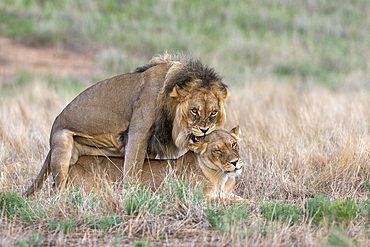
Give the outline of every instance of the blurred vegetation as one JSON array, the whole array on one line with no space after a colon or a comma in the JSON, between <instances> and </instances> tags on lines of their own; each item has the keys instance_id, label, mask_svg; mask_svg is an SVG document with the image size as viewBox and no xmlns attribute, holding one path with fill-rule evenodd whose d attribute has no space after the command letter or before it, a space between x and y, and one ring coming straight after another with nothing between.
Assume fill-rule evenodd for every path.
<instances>
[{"instance_id":1,"label":"blurred vegetation","mask_svg":"<svg viewBox=\"0 0 370 247\"><path fill-rule=\"evenodd\" d=\"M319 84L335 88L345 83L351 86L370 87L369 70L370 20L369 16L370 4L369 0L355 0L325 1L321 0L303 1L293 1L289 0L269 1L217 0L213 1L201 0L158 1L150 0L139 1L97 0L88 1L74 0L3 0L0 4L0 33L32 46L60 46L80 52L92 52L104 48L114 48L113 52L97 53L96 58L99 67L104 69L107 75L127 72L144 63L153 56L166 50L190 53L216 68L229 84L241 85L247 82L262 80L271 80L289 82L303 87Z\"/></svg>"},{"instance_id":2,"label":"blurred vegetation","mask_svg":"<svg viewBox=\"0 0 370 247\"><path fill-rule=\"evenodd\" d=\"M272 201L266 200L268 201L263 202L260 207L261 213L263 215L270 221L275 220L280 220L284 223L291 226L295 224L298 220L299 219L301 214L302 214L302 210L295 205L292 206L281 201Z\"/></svg>"},{"instance_id":3,"label":"blurred vegetation","mask_svg":"<svg viewBox=\"0 0 370 247\"><path fill-rule=\"evenodd\" d=\"M35 247L40 246L43 241L44 241L45 237L44 237L40 235L36 232L34 232L28 236L27 239L21 240L19 240L17 244L13 246L18 247Z\"/></svg>"},{"instance_id":4,"label":"blurred vegetation","mask_svg":"<svg viewBox=\"0 0 370 247\"><path fill-rule=\"evenodd\" d=\"M33 207L29 206L29 200L24 200L21 196L16 193L12 192L5 192L7 193L0 192L0 207L1 215L8 216L11 220L16 217L20 219L25 222L33 222L37 221L45 216L45 212L41 204L38 204Z\"/></svg>"},{"instance_id":5,"label":"blurred vegetation","mask_svg":"<svg viewBox=\"0 0 370 247\"><path fill-rule=\"evenodd\" d=\"M217 204L205 209L205 213L208 220L211 226L218 230L223 234L228 235L232 235L233 231L243 236L243 231L239 230L234 230L239 228L243 221L247 220L249 217L246 205L241 204L241 205L236 204L229 206L231 207L224 208Z\"/></svg>"}]
</instances>

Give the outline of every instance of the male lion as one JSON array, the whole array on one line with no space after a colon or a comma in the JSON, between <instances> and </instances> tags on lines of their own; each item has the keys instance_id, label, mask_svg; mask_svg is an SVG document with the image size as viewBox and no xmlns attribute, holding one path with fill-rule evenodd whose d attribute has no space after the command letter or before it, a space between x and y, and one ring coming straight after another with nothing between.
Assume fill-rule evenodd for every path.
<instances>
[{"instance_id":1,"label":"male lion","mask_svg":"<svg viewBox=\"0 0 370 247\"><path fill-rule=\"evenodd\" d=\"M148 184L154 192L159 187L165 178L166 172L173 171L179 176L184 175L184 179L204 182L204 186L203 191L205 196L211 199L219 198L223 200L244 200L244 199L232 193L235 183L235 177L241 174L241 169L243 165L239 155L237 140L239 139L239 125L229 132L222 130L216 130L204 137L200 138L198 142L189 144L189 151L177 159L163 160L152 160L146 159L143 165L142 179L141 182L142 185ZM96 186L95 175L98 173L107 175L108 180L115 182L122 180L123 159L92 156L81 156L75 165L71 166L69 174L70 185L83 187L87 193Z\"/></svg>"},{"instance_id":2,"label":"male lion","mask_svg":"<svg viewBox=\"0 0 370 247\"><path fill-rule=\"evenodd\" d=\"M224 124L225 118L224 102L228 95L227 87L213 69L204 66L197 60L180 58L174 60L170 55L166 54L160 57L153 58L147 65L137 68L134 72L116 76L98 83L85 90L70 103L64 109L56 118L52 127L50 138L50 149L39 175L24 195L29 196L35 193L45 181L51 171L54 177L54 187L57 191L65 185L70 165L75 164L79 157L83 155L91 155L124 156L123 175L130 180L139 177L146 154L150 157L176 157L182 152L186 152L190 137L207 135ZM126 146L120 146L117 140L117 134L122 131L127 133Z\"/></svg>"}]
</instances>

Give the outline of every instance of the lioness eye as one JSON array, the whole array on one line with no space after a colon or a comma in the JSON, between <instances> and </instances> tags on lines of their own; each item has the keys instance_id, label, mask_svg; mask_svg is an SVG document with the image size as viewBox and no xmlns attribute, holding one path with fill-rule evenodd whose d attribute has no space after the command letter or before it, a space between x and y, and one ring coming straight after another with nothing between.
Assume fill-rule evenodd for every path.
<instances>
[{"instance_id":1,"label":"lioness eye","mask_svg":"<svg viewBox=\"0 0 370 247\"><path fill-rule=\"evenodd\" d=\"M219 154L223 152L219 149L215 149L214 152Z\"/></svg>"},{"instance_id":2,"label":"lioness eye","mask_svg":"<svg viewBox=\"0 0 370 247\"><path fill-rule=\"evenodd\" d=\"M196 108L192 108L194 109L191 109L191 113L194 115L197 115L197 111L198 112Z\"/></svg>"},{"instance_id":3,"label":"lioness eye","mask_svg":"<svg viewBox=\"0 0 370 247\"><path fill-rule=\"evenodd\" d=\"M232 146L233 149L236 149L237 147L237 143L233 143Z\"/></svg>"}]
</instances>

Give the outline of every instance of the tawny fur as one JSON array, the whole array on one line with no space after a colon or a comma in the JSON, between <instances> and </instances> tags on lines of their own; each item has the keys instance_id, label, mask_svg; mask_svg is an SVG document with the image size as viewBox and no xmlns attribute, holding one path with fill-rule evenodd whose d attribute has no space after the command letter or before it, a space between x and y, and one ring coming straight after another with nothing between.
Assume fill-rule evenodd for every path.
<instances>
[{"instance_id":1,"label":"tawny fur","mask_svg":"<svg viewBox=\"0 0 370 247\"><path fill-rule=\"evenodd\" d=\"M223 130L216 130L196 143L189 144L190 150L178 159L164 160L148 160L144 161L141 184L150 186L153 191L157 190L161 185L166 176L167 172L175 172L177 176L184 176L184 179L190 180L195 182L200 181L204 183L204 187L203 191L205 196L210 199L232 200L243 200L243 198L233 194L232 191L235 185L235 177L240 175L243 164L240 158L238 150L237 141L239 133L239 127L235 127L230 133ZM106 174L106 178L110 181L114 182L118 182L122 180L123 158L114 158L87 156L82 156L75 165L70 168L69 179L71 185L84 188L87 193L97 187L97 173L102 174Z\"/></svg>"},{"instance_id":2,"label":"tawny fur","mask_svg":"<svg viewBox=\"0 0 370 247\"><path fill-rule=\"evenodd\" d=\"M175 60L170 55L166 54L161 57L153 58L147 65L137 68L134 72L116 76L98 83L85 90L66 106L54 121L50 137L50 150L39 175L24 195L29 196L35 193L42 185L51 171L53 175L56 192L65 184L70 166L76 163L80 156L89 155L105 155L111 157L124 157L123 173L128 180L139 178L143 163L146 156L163 158L176 157L180 154L186 152L191 132L196 136L209 134L215 129L223 126L225 119L224 101L228 96L227 87L213 69L204 66L197 60L182 58ZM120 143L116 136L121 132L127 132L127 139L124 143ZM197 117L190 114L190 106L200 108ZM218 112L216 118L209 116L215 108Z\"/></svg>"}]
</instances>

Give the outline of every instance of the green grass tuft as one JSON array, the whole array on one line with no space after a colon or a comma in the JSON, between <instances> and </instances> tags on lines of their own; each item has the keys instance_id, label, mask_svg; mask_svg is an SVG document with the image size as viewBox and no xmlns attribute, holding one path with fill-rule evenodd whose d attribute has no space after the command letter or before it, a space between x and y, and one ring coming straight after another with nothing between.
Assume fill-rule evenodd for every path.
<instances>
[{"instance_id":1,"label":"green grass tuft","mask_svg":"<svg viewBox=\"0 0 370 247\"><path fill-rule=\"evenodd\" d=\"M294 225L301 217L303 211L295 205L285 204L284 202L280 201L266 201L262 203L260 207L261 213L268 220L279 220L285 224L290 225Z\"/></svg>"},{"instance_id":2,"label":"green grass tuft","mask_svg":"<svg viewBox=\"0 0 370 247\"><path fill-rule=\"evenodd\" d=\"M151 243L149 240L141 240L135 241L134 239L133 244L133 246L136 247L155 247L156 245Z\"/></svg>"},{"instance_id":3,"label":"green grass tuft","mask_svg":"<svg viewBox=\"0 0 370 247\"><path fill-rule=\"evenodd\" d=\"M353 220L355 219L359 212L360 206L354 199L342 199L338 198L332 203L331 210L332 212L330 216L332 222L336 223L337 224L343 223L347 225Z\"/></svg>"},{"instance_id":4,"label":"green grass tuft","mask_svg":"<svg viewBox=\"0 0 370 247\"><path fill-rule=\"evenodd\" d=\"M11 217L15 215L23 209L28 207L28 205L22 197L15 193L11 192L6 192L8 193L0 193L0 206L2 210L9 217Z\"/></svg>"},{"instance_id":5,"label":"green grass tuft","mask_svg":"<svg viewBox=\"0 0 370 247\"><path fill-rule=\"evenodd\" d=\"M360 208L363 215L366 217L370 218L370 201L369 199L367 200L362 203Z\"/></svg>"},{"instance_id":6,"label":"green grass tuft","mask_svg":"<svg viewBox=\"0 0 370 247\"><path fill-rule=\"evenodd\" d=\"M327 237L327 240L321 243L320 246L321 247L356 247L361 245L354 239L349 238L347 235L345 230L338 228L332 228L330 232Z\"/></svg>"},{"instance_id":7,"label":"green grass tuft","mask_svg":"<svg viewBox=\"0 0 370 247\"><path fill-rule=\"evenodd\" d=\"M304 204L305 212L307 218L310 219L313 224L318 224L323 220L325 216L328 216L331 212L331 203L329 197L324 195L315 195L315 197L310 199Z\"/></svg>"},{"instance_id":8,"label":"green grass tuft","mask_svg":"<svg viewBox=\"0 0 370 247\"><path fill-rule=\"evenodd\" d=\"M157 193L159 196L161 201L166 201L167 205L176 204L180 202L182 204L186 202L196 206L200 206L203 201L203 197L202 184L198 183L194 184L182 178L177 178L169 177L168 182L164 183L162 188L158 189Z\"/></svg>"},{"instance_id":9,"label":"green grass tuft","mask_svg":"<svg viewBox=\"0 0 370 247\"><path fill-rule=\"evenodd\" d=\"M35 206L31 207L28 201L24 199L19 195L15 193L11 192L4 193L0 192L0 211L4 213L7 217L11 218L18 217L25 223L30 222L34 222L42 218L45 214L45 212L42 208L40 204L36 204Z\"/></svg>"},{"instance_id":10,"label":"green grass tuft","mask_svg":"<svg viewBox=\"0 0 370 247\"><path fill-rule=\"evenodd\" d=\"M152 212L157 213L159 209L158 204L159 203L157 198L153 196L153 192L148 188L143 188L137 185L136 184L135 189L135 190L130 192L127 196L125 201L124 206L128 214L131 215L137 216L142 209L145 209L145 212Z\"/></svg>"},{"instance_id":11,"label":"green grass tuft","mask_svg":"<svg viewBox=\"0 0 370 247\"><path fill-rule=\"evenodd\" d=\"M49 227L53 230L59 230L65 233L69 233L73 231L74 230L77 223L77 221L73 219L67 219L58 221L54 219L50 219L52 220L49 220Z\"/></svg>"},{"instance_id":12,"label":"green grass tuft","mask_svg":"<svg viewBox=\"0 0 370 247\"><path fill-rule=\"evenodd\" d=\"M79 188L77 187L73 187L75 188L70 188L69 191L67 198L68 201L72 202L72 203L75 208L79 207L82 203L83 196L79 193Z\"/></svg>"},{"instance_id":13,"label":"green grass tuft","mask_svg":"<svg viewBox=\"0 0 370 247\"><path fill-rule=\"evenodd\" d=\"M41 236L36 232L35 232L31 234L30 234L27 239L23 240L19 240L17 244L14 246L19 247L35 247L40 246L43 241L44 241L45 237Z\"/></svg>"},{"instance_id":14,"label":"green grass tuft","mask_svg":"<svg viewBox=\"0 0 370 247\"><path fill-rule=\"evenodd\" d=\"M106 231L110 229L115 226L119 225L122 221L121 219L114 215L108 214L101 218L98 218L95 216L88 218L85 220L90 226L90 228L95 229L100 229L104 231Z\"/></svg>"},{"instance_id":15,"label":"green grass tuft","mask_svg":"<svg viewBox=\"0 0 370 247\"><path fill-rule=\"evenodd\" d=\"M205 213L210 224L214 228L219 230L223 234L229 234L236 229L239 229L240 225L243 221L247 220L249 216L247 211L247 207L244 205L235 204L231 206L224 208L217 205L213 205L212 207L205 209Z\"/></svg>"},{"instance_id":16,"label":"green grass tuft","mask_svg":"<svg viewBox=\"0 0 370 247\"><path fill-rule=\"evenodd\" d=\"M365 181L365 190L368 190L370 193L370 181Z\"/></svg>"},{"instance_id":17,"label":"green grass tuft","mask_svg":"<svg viewBox=\"0 0 370 247\"><path fill-rule=\"evenodd\" d=\"M339 224L343 223L348 225L350 221L354 220L360 211L360 205L353 199L337 199L333 202L331 202L328 196L320 195L316 195L315 197L308 200L304 205L307 218L311 220L313 224L318 224L322 221L325 221L330 224Z\"/></svg>"}]
</instances>

